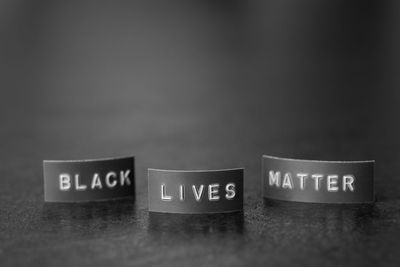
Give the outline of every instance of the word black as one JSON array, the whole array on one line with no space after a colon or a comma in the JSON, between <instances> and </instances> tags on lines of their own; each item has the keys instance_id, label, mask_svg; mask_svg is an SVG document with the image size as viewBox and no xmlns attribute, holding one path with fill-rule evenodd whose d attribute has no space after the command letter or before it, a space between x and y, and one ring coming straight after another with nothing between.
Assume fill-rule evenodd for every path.
<instances>
[{"instance_id":1,"label":"word black","mask_svg":"<svg viewBox=\"0 0 400 267\"><path fill-rule=\"evenodd\" d=\"M94 173L92 178L90 184L85 184L81 183L79 174L74 174L73 176L67 173L63 173L59 175L59 189L62 191L67 191L73 188L78 191L84 191L88 189L94 190L95 189L102 189L104 186L108 188L113 188L118 185L122 186L126 185L127 186L131 186L131 181L129 177L130 171L129 169L125 171L120 171L119 175L113 171L108 172L104 177L103 181L98 173ZM74 179L71 179L72 176Z\"/></svg>"}]
</instances>

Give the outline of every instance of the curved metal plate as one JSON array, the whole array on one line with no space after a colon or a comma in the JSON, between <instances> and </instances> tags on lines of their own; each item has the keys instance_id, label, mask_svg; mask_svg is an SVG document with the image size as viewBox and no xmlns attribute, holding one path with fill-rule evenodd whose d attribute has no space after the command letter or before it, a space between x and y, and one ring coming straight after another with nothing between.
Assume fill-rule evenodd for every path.
<instances>
[{"instance_id":1,"label":"curved metal plate","mask_svg":"<svg viewBox=\"0 0 400 267\"><path fill-rule=\"evenodd\" d=\"M243 180L244 168L236 169L214 170L185 171L171 170L148 169L148 185L149 211L155 212L176 213L216 213L240 211L243 210Z\"/></svg>"},{"instance_id":2,"label":"curved metal plate","mask_svg":"<svg viewBox=\"0 0 400 267\"><path fill-rule=\"evenodd\" d=\"M366 203L374 201L374 161L326 161L304 160L281 158L263 155L262 158L262 180L263 196L267 198L292 201L304 202L327 203Z\"/></svg>"},{"instance_id":3,"label":"curved metal plate","mask_svg":"<svg viewBox=\"0 0 400 267\"><path fill-rule=\"evenodd\" d=\"M95 160L82 160L60 161L47 160L43 161L44 181L44 197L46 202L75 202L88 201L105 200L125 197L134 195L135 188L134 157L125 157L123 158L97 159Z\"/></svg>"}]
</instances>

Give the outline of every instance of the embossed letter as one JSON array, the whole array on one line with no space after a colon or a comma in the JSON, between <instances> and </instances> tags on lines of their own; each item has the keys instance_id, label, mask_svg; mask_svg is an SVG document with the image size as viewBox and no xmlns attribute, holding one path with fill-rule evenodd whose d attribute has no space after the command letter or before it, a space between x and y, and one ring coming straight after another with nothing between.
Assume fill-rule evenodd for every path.
<instances>
[{"instance_id":1,"label":"embossed letter","mask_svg":"<svg viewBox=\"0 0 400 267\"><path fill-rule=\"evenodd\" d=\"M227 200L230 200L234 198L236 194L235 189L235 184L233 183L228 183L225 188L226 192L226 195L225 196Z\"/></svg>"},{"instance_id":2,"label":"embossed letter","mask_svg":"<svg viewBox=\"0 0 400 267\"><path fill-rule=\"evenodd\" d=\"M165 184L162 184L161 187L161 199L164 201L170 201L172 200L172 196L170 196L166 195L166 188Z\"/></svg>"},{"instance_id":3,"label":"embossed letter","mask_svg":"<svg viewBox=\"0 0 400 267\"><path fill-rule=\"evenodd\" d=\"M219 184L217 183L213 184L210 184L208 187L208 197L210 201L216 201L220 199L220 197L221 196L215 195L219 193L218 192Z\"/></svg>"},{"instance_id":4,"label":"embossed letter","mask_svg":"<svg viewBox=\"0 0 400 267\"><path fill-rule=\"evenodd\" d=\"M352 175L344 175L343 178L343 191L346 191L347 189L348 188L352 193L354 190L354 185L355 177Z\"/></svg>"},{"instance_id":5,"label":"embossed letter","mask_svg":"<svg viewBox=\"0 0 400 267\"><path fill-rule=\"evenodd\" d=\"M269 170L269 185L272 186L275 184L278 188L280 186L280 182L281 174L279 171L275 173L275 172L271 170L270 172Z\"/></svg>"},{"instance_id":6,"label":"embossed letter","mask_svg":"<svg viewBox=\"0 0 400 267\"><path fill-rule=\"evenodd\" d=\"M338 181L338 175L328 175L327 178L327 190L330 192L337 192L339 189L337 185Z\"/></svg>"},{"instance_id":7,"label":"embossed letter","mask_svg":"<svg viewBox=\"0 0 400 267\"><path fill-rule=\"evenodd\" d=\"M71 175L63 173L65 174L60 174L59 177L60 186L60 190L65 191L69 190L71 187L71 185L70 176Z\"/></svg>"}]
</instances>

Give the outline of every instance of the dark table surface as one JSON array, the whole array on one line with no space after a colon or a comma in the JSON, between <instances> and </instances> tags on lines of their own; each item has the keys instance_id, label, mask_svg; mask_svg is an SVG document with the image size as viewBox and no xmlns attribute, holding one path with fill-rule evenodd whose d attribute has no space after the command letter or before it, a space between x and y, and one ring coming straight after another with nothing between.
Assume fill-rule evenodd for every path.
<instances>
[{"instance_id":1,"label":"dark table surface","mask_svg":"<svg viewBox=\"0 0 400 267\"><path fill-rule=\"evenodd\" d=\"M399 38L389 34L398 31L400 24L394 8L366 1L304 1L226 2L182 2L178 5L116 5L111 2L95 5L84 2L34 4L8 5L4 14L2 56L0 154L0 266L26 265L35 266L178 266L301 265L312 266L375 265L398 266L400 262L400 141L398 79L396 75ZM285 157L332 160L376 159L375 185L377 202L372 205L330 205L295 203L263 200L261 196L261 157L263 153ZM147 168L181 169L217 169L245 167L244 212L237 214L193 215L149 214L147 202ZM77 159L119 156L136 155L136 199L78 204L45 204L43 197L42 159Z\"/></svg>"}]
</instances>

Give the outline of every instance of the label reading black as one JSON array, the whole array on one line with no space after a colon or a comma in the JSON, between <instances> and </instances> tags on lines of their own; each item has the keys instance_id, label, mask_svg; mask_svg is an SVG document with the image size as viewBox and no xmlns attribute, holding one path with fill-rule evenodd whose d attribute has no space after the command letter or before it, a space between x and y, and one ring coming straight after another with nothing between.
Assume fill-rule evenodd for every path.
<instances>
[{"instance_id":1,"label":"label reading black","mask_svg":"<svg viewBox=\"0 0 400 267\"><path fill-rule=\"evenodd\" d=\"M134 157L121 158L89 160L56 161L46 160L43 163L44 177L44 193L46 202L74 202L103 200L133 196L135 188Z\"/></svg>"}]
</instances>

